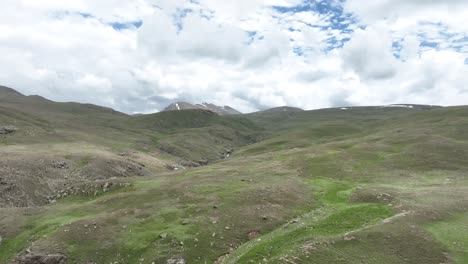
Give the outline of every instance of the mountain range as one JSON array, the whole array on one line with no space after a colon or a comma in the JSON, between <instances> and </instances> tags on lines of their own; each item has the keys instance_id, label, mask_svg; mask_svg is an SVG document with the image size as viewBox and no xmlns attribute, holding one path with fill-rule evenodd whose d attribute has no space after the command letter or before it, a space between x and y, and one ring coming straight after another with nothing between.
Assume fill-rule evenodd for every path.
<instances>
[{"instance_id":1,"label":"mountain range","mask_svg":"<svg viewBox=\"0 0 468 264\"><path fill-rule=\"evenodd\" d=\"M177 102L158 114L130 115L107 108L88 104L55 102L39 96L26 96L10 88L0 86L0 264L127 263L218 263L351 263L414 264L467 263L468 259L468 126L468 106L444 107L411 104L359 107L354 106L307 111L287 106L242 115L231 108L205 104L195 105Z\"/></svg>"}]
</instances>

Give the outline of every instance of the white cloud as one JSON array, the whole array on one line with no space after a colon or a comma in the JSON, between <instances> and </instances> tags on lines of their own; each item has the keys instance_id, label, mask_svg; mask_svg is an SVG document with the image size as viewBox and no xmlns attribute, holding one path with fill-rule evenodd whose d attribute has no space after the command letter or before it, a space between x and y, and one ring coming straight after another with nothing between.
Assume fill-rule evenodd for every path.
<instances>
[{"instance_id":1,"label":"white cloud","mask_svg":"<svg viewBox=\"0 0 468 264\"><path fill-rule=\"evenodd\" d=\"M393 55L392 50L392 41L387 32L377 29L369 28L365 30L358 30L354 33L353 37L344 47L342 52L345 66L359 74L362 78L374 80L375 79L386 79L391 78L396 74L398 61Z\"/></svg>"},{"instance_id":2,"label":"white cloud","mask_svg":"<svg viewBox=\"0 0 468 264\"><path fill-rule=\"evenodd\" d=\"M467 102L468 66L464 62L468 55L468 28L465 15L468 11L467 1L453 0L450 5L441 1L420 0L416 1L386 0L368 2L348 0L344 7L360 24L352 23L353 18L343 15L340 21L332 15L305 8L306 4L298 0L187 1L183 0L102 0L98 1L84 0L57 1L7 0L0 12L0 84L10 86L28 94L39 94L54 100L87 102L104 105L128 112L144 112L157 111L173 100L204 101L230 105L243 111L250 111L287 104L309 109L350 104L362 105L398 103L459 104ZM130 24L142 20L141 28L115 29L115 23ZM304 4L297 12L281 12L271 6L293 7ZM352 39L342 47L342 41ZM348 30L343 30L349 22Z\"/></svg>"},{"instance_id":3,"label":"white cloud","mask_svg":"<svg viewBox=\"0 0 468 264\"><path fill-rule=\"evenodd\" d=\"M99 77L92 74L86 74L85 76L77 80L76 83L78 87L89 88L93 90L94 92L98 92L103 93L111 91L112 87L112 83L106 78Z\"/></svg>"}]
</instances>

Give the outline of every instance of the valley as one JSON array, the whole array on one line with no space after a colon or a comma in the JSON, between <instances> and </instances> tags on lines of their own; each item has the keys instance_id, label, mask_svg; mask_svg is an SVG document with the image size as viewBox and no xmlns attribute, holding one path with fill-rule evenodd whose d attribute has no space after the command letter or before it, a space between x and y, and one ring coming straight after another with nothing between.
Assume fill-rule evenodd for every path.
<instances>
[{"instance_id":1,"label":"valley","mask_svg":"<svg viewBox=\"0 0 468 264\"><path fill-rule=\"evenodd\" d=\"M35 96L25 96L9 88L0 87L0 239L0 263L124 263L173 264L196 263L390 263L468 263L468 106L444 107L420 105L378 106L336 108L308 111L286 107L246 114L220 115L205 109L177 110L145 115L129 115L98 106L73 103L59 103Z\"/></svg>"}]
</instances>

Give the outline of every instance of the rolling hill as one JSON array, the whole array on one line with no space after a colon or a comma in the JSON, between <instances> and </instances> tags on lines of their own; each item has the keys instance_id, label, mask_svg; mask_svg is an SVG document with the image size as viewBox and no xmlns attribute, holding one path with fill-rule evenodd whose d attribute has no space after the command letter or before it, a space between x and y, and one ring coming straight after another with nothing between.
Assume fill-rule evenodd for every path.
<instances>
[{"instance_id":1,"label":"rolling hill","mask_svg":"<svg viewBox=\"0 0 468 264\"><path fill-rule=\"evenodd\" d=\"M0 88L0 127L14 126L15 130L0 136L0 263L36 263L47 260L51 263L368 263L468 263L468 251L468 107L443 107L415 105L348 107L307 111L287 107L241 115L221 115L201 109L171 111L148 115L131 116L101 107L72 103L57 103L38 97L25 96L6 88Z\"/></svg>"}]
</instances>

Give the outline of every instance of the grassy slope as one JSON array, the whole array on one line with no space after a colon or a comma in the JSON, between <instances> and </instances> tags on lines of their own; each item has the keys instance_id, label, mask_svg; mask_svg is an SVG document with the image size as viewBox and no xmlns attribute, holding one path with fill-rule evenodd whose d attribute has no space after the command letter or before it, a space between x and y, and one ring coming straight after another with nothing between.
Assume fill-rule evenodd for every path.
<instances>
[{"instance_id":1,"label":"grassy slope","mask_svg":"<svg viewBox=\"0 0 468 264\"><path fill-rule=\"evenodd\" d=\"M233 148L250 143L255 142L257 134L262 131L250 121L243 118L231 117L221 117L208 111L198 110L165 112L156 114L139 116L129 116L107 108L91 105L72 103L61 103L53 102L37 96L24 96L0 87L0 124L12 124L20 128L15 137L0 137L0 144L23 144L85 141L97 145L106 147L116 152L130 150L136 150L146 152L161 151L167 151L174 157L195 160L202 158L210 160L218 160L227 147ZM207 156L200 158L200 152Z\"/></svg>"},{"instance_id":2,"label":"grassy slope","mask_svg":"<svg viewBox=\"0 0 468 264\"><path fill-rule=\"evenodd\" d=\"M27 246L37 251L64 252L70 257L70 263L89 261L104 263L115 261L122 263L163 263L171 257L183 257L191 263L211 263L223 254L231 253L224 263L378 263L443 263L449 258L462 264L466 259L466 242L461 234L466 228L467 181L466 176L468 113L467 108L446 108L427 111L392 109L325 110L299 113L272 113L249 116L250 121L228 122L212 117L209 123L243 131L242 143L250 143L249 135L258 135L258 130L251 122L267 129L270 133L264 141L241 148L230 159L201 168L186 171L124 180L133 186L95 197L71 197L60 201L57 205L38 208L31 211L24 209L1 209L0 230L4 239L0 252L0 263L4 263ZM180 117L169 116L165 124L174 130L161 131L156 140L175 142L187 138L187 133L197 137L205 126L202 120L190 117L183 123L172 123ZM138 118L138 124L161 127L161 121L153 122L152 116ZM248 234L252 230L260 235L249 241Z\"/></svg>"}]
</instances>

